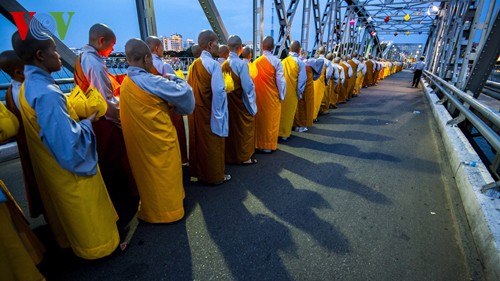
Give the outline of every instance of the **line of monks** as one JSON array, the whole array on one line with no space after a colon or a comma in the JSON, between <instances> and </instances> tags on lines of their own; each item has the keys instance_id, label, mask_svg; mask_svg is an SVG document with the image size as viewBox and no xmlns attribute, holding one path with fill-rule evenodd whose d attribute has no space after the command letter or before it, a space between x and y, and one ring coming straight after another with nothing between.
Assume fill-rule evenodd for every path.
<instances>
[{"instance_id":1,"label":"line of monks","mask_svg":"<svg viewBox=\"0 0 500 281\"><path fill-rule=\"evenodd\" d=\"M115 33L105 24L95 24L89 30L89 43L83 47L75 65L75 91L68 96L62 92L50 74L61 69L61 61L53 40L48 34L44 40L29 33L23 39L17 31L12 37L13 50L0 53L0 68L13 78L6 96L7 110L0 104L1 142L16 135L31 216L36 217L43 214L61 248L71 248L76 255L85 259L95 259L110 255L116 248L125 249L137 225L137 218L149 223L171 223L184 218L182 167L189 166L190 179L208 185L219 185L232 179L225 171L225 164L252 165L258 163L252 156L257 151L270 154L277 149L278 138L287 139L293 130L304 133L320 115L360 94L362 87L372 86L391 73L401 70L403 64L357 59L357 55L336 57L320 47L317 58L308 58L297 41L291 42L289 55L282 61L273 55L274 39L267 36L262 43L262 55L251 63L251 49L242 46L242 39L235 35L229 36L227 45L219 46L216 34L209 30L202 31L192 51L196 59L189 67L187 81L177 75L169 64L162 62L163 46L158 37L150 37L145 41L131 38L124 47L129 67L126 75L113 75L108 71L103 58L109 56L116 41ZM4 280L44 280L35 265L42 260L44 247L33 234L4 184L0 180L0 223L5 230L0 233L0 271ZM189 154L184 121L184 115L188 115Z\"/></svg>"}]
</instances>

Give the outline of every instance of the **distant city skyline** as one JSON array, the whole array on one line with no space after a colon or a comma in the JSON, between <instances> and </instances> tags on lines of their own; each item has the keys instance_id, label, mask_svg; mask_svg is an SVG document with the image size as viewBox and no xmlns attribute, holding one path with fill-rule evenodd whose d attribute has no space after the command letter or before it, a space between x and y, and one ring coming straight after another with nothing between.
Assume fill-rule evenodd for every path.
<instances>
[{"instance_id":1,"label":"distant city skyline","mask_svg":"<svg viewBox=\"0 0 500 281\"><path fill-rule=\"evenodd\" d=\"M66 12L74 12L65 37L63 41L69 48L80 48L88 42L88 30L94 24L100 22L108 25L113 29L117 37L115 52L123 52L125 43L129 38L140 37L135 1L109 0L105 2L93 0L86 1L50 0L19 0L18 2L29 11L40 13L48 13L53 11ZM192 38L196 44L198 33L204 29L212 29L198 1L194 0L173 1L166 1L154 0L158 36L178 33L183 35L184 39ZM238 1L238 5L234 5L234 1L228 0L214 0L222 19L229 34L238 34L246 43L253 39L253 0ZM4 17L0 17L0 51L11 49L11 35L18 29ZM414 34L407 36L402 34L396 37L391 34L379 34L379 39L390 41L394 43L417 43L424 44L428 34L418 35ZM265 19L264 34L270 36L272 28L276 39L280 28L274 15L274 26L271 26L271 1L265 1L264 12ZM292 25L291 34L292 39L300 40L301 24L302 4L298 8ZM314 31L310 31L309 50L313 47ZM324 8L326 0L320 0L320 8ZM67 20L67 13L63 19ZM309 25L313 28L313 24Z\"/></svg>"}]
</instances>

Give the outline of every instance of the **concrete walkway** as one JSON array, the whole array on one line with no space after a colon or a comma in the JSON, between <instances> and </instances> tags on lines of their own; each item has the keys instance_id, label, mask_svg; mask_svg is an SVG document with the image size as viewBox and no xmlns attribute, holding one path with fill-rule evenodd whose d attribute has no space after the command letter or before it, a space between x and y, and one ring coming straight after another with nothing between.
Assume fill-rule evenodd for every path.
<instances>
[{"instance_id":1,"label":"concrete walkway","mask_svg":"<svg viewBox=\"0 0 500 281\"><path fill-rule=\"evenodd\" d=\"M232 182L216 187L207 187L185 181L186 197L186 219L170 226L141 223L128 250L98 261L82 261L66 251L51 250L42 266L42 271L49 280L419 280L483 280L483 275L451 169L431 113L420 89L410 88L411 72L403 71L380 82L378 86L362 90L362 94L324 116L306 133L294 133L290 139L280 144L277 152L270 155L257 154L258 163L252 167L226 166L227 171L233 175ZM0 164L0 177L23 203L22 184L18 159ZM41 225L36 231L46 237L47 227ZM40 225L44 221L38 220L34 225Z\"/></svg>"}]
</instances>

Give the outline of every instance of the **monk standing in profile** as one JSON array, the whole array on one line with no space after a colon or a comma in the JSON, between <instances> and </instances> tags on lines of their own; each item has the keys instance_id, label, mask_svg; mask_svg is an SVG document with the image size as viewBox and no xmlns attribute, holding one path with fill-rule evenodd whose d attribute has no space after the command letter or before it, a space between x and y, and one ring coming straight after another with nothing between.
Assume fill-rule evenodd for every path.
<instances>
[{"instance_id":1,"label":"monk standing in profile","mask_svg":"<svg viewBox=\"0 0 500 281\"><path fill-rule=\"evenodd\" d=\"M165 76L172 75L176 75L172 67L169 63L164 62L160 57L163 57L163 45L160 39L154 36L149 36L151 37L146 38L146 43L150 49L153 57L153 66L149 70L151 74ZM183 116L174 112L173 106L169 106L169 112L171 120L176 130L177 136L179 143L181 154L182 166L188 166L187 143L186 134L184 120Z\"/></svg>"},{"instance_id":2,"label":"monk standing in profile","mask_svg":"<svg viewBox=\"0 0 500 281\"><path fill-rule=\"evenodd\" d=\"M169 79L148 72L153 63L151 53L147 45L139 39L130 39L125 46L127 61L130 66L127 70L127 76L124 80L121 87L121 106L120 113L127 152L131 161L131 167L138 185L141 201L138 217L143 220L150 223L168 223L180 220L184 215L183 201L184 197L180 151L176 131L171 121L169 113L169 105L173 106L176 112L180 114L190 114L194 108L194 99L191 88L184 80L174 75L168 75Z\"/></svg>"},{"instance_id":3,"label":"monk standing in profile","mask_svg":"<svg viewBox=\"0 0 500 281\"><path fill-rule=\"evenodd\" d=\"M212 56L217 56L219 51L217 34L210 30L203 30L198 37L198 43L202 51L201 56L193 62L189 69L188 82L192 87L195 99L195 108L193 113L188 116L189 126L190 176L205 184L212 185L220 184L230 180L231 176L225 173L225 139L228 135L228 112L227 97L221 67L219 63Z\"/></svg>"},{"instance_id":4,"label":"monk standing in profile","mask_svg":"<svg viewBox=\"0 0 500 281\"><path fill-rule=\"evenodd\" d=\"M251 158L255 150L254 144L255 126L255 122L254 117L257 112L256 99L254 84L250 76L249 71L248 64L238 57L242 51L242 41L240 37L236 35L231 35L228 39L228 47L230 51L229 57L222 65L222 69L223 73L229 73L234 81L234 91L227 93L228 99L229 127L229 134L225 146L225 158L227 163L249 165L257 163L256 159Z\"/></svg>"},{"instance_id":5,"label":"monk standing in profile","mask_svg":"<svg viewBox=\"0 0 500 281\"><path fill-rule=\"evenodd\" d=\"M299 59L298 53L301 47L298 41L295 40L291 42L289 55L282 61L286 83L286 96L281 106L281 112L279 132L279 136L282 140L286 140L290 137L295 115L299 100L302 100L307 78L304 62Z\"/></svg>"},{"instance_id":6,"label":"monk standing in profile","mask_svg":"<svg viewBox=\"0 0 500 281\"><path fill-rule=\"evenodd\" d=\"M108 72L104 58L110 55L116 42L115 34L109 27L103 24L94 24L89 31L89 43L82 48L83 52L75 64L75 83L85 92L91 85L97 89L107 103L107 110L105 116L93 123L94 130L97 142L97 152L99 156L99 164L106 187L119 216L118 227L123 241L128 232L128 226L130 222L136 222L135 218L138 208L139 198L137 194L137 188L129 164L119 117L119 93L120 81L114 76Z\"/></svg>"},{"instance_id":7,"label":"monk standing in profile","mask_svg":"<svg viewBox=\"0 0 500 281\"><path fill-rule=\"evenodd\" d=\"M91 114L87 119L75 120L70 117L78 118L72 107L68 106L67 99L50 74L61 69L62 64L53 39L49 36L44 40L37 39L29 32L23 41L17 31L12 38L12 44L16 53L25 63L25 81L20 90L19 103L32 163L47 219L57 242L61 248L71 248L76 255L85 259L97 259L111 254L118 246L119 236L116 224L117 216L105 187L97 161L96 140L92 127L97 111Z\"/></svg>"},{"instance_id":8,"label":"monk standing in profile","mask_svg":"<svg viewBox=\"0 0 500 281\"><path fill-rule=\"evenodd\" d=\"M286 80L285 82L283 67L280 60L271 53L274 48L274 39L270 36L266 36L262 42L263 55L256 59L254 63L259 73L254 80L256 93L256 100L258 111L255 117L256 124L255 143L255 148L265 153L270 153L277 149L277 145L281 110L281 101L285 100L286 90Z\"/></svg>"}]
</instances>

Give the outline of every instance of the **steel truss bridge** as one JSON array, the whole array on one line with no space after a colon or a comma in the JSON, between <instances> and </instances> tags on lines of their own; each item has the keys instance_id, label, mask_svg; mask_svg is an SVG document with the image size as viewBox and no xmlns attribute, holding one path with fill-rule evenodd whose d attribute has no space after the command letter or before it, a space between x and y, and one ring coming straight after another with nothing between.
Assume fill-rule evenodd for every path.
<instances>
[{"instance_id":1,"label":"steel truss bridge","mask_svg":"<svg viewBox=\"0 0 500 281\"><path fill-rule=\"evenodd\" d=\"M253 0L253 45L258 47L264 35L264 5L274 5L279 29L276 41L275 54L279 55L289 47L291 39L290 35L292 27L300 26L301 33L300 40L302 47L314 55L319 46L324 46L327 52L333 52L342 55L356 51L361 54L392 60L402 60L415 59L420 54L425 54L427 68L430 72L458 89L478 98L482 93L499 99L500 86L498 82L488 80L498 60L500 53L500 18L497 0L447 0L443 1L387 0L288 0L274 0L270 1ZM154 5L154 0L136 0L139 27L143 39L150 35L157 35ZM228 32L213 0L198 0L212 28L218 36L221 43L227 43ZM427 35L426 43L422 45L402 44L393 44L381 41L378 35L403 36L412 34ZM66 46L59 39L55 38L58 50L62 57L63 65L72 72L76 55ZM14 23L10 12L27 10L15 0L2 0L0 4L0 13ZM499 154L493 150L495 157L489 161L492 165L491 170L498 179ZM465 120L461 125L473 141L475 134L474 128ZM450 113L458 117L461 113L450 105ZM314 40L309 43L310 33L314 33ZM498 133L498 128L490 122L492 129ZM302 11L302 15L297 15L298 10Z\"/></svg>"}]
</instances>

